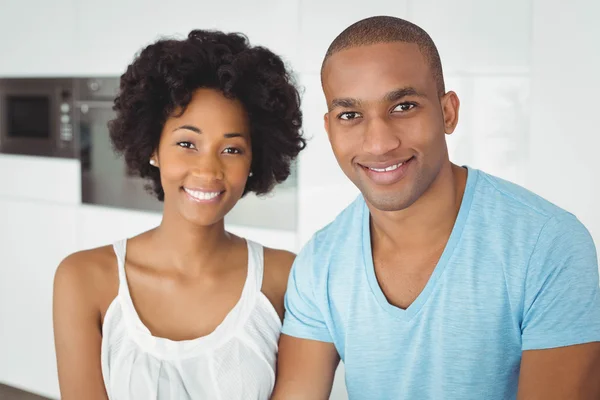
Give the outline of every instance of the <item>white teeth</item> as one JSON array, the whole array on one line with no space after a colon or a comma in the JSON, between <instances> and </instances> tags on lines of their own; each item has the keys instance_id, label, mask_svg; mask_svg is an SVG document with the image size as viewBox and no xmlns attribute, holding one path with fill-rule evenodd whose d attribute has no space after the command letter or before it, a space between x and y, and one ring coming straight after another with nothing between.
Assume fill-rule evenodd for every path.
<instances>
[{"instance_id":1,"label":"white teeth","mask_svg":"<svg viewBox=\"0 0 600 400\"><path fill-rule=\"evenodd\" d=\"M387 172L392 171L400 167L404 163L399 163L382 169L376 168L368 168L376 172Z\"/></svg>"},{"instance_id":2,"label":"white teeth","mask_svg":"<svg viewBox=\"0 0 600 400\"><path fill-rule=\"evenodd\" d=\"M221 192L205 192L192 190L185 188L184 187L185 192L191 196L192 197L199 200L210 200L215 198L221 194Z\"/></svg>"}]
</instances>

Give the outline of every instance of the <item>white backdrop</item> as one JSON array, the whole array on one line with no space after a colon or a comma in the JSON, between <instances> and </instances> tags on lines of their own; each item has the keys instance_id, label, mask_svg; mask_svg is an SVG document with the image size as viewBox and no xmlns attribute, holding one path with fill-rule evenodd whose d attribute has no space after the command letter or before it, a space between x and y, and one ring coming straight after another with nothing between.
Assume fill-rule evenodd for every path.
<instances>
[{"instance_id":1,"label":"white backdrop","mask_svg":"<svg viewBox=\"0 0 600 400\"><path fill-rule=\"evenodd\" d=\"M119 75L139 48L162 35L183 34L194 28L214 28L246 32L252 42L267 45L282 55L294 68L304 89L305 134L311 139L299 162L299 226L295 242L296 250L358 194L340 171L331 152L322 123L325 106L318 75L321 59L330 41L348 24L367 16L386 14L407 18L427 29L439 47L448 88L457 92L462 102L459 128L449 139L451 158L459 164L467 164L522 184L577 215L590 230L598 246L600 242L600 204L599 166L596 160L599 146L597 96L600 91L600 26L595 21L600 15L600 3L593 0L566 2L555 0L303 0L232 0L223 2L199 0L51 0L0 0L0 76L62 76ZM19 260L3 259L0 268L0 380L47 395L58 396L49 311L54 258L39 277L33 292L30 285L35 262L22 262L22 252L1 250ZM33 213L23 204L1 198L6 195L0 190L0 203L9 205L4 211L5 221L0 221L0 249L15 237L7 221L17 224L55 226L63 206ZM341 369L331 399L346 399ZM155 224L155 217L135 214L132 218L140 228ZM85 219L99 224L111 220L85 209ZM15 301L13 297L29 289L26 302ZM48 249L70 249L69 245L48 245ZM110 225L98 237L111 237ZM37 347L30 344L43 335ZM69 232L68 243L77 243ZM22 210L22 217L9 210ZM266 233L265 240L276 240ZM98 232L95 224L89 232ZM84 223L71 215L79 225Z\"/></svg>"}]
</instances>

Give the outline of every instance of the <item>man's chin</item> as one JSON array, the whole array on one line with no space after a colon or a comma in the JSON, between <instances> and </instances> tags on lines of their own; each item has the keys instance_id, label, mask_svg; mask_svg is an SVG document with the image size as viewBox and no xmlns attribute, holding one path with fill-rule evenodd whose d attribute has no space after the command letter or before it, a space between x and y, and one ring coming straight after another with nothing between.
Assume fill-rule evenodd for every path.
<instances>
[{"instance_id":1,"label":"man's chin","mask_svg":"<svg viewBox=\"0 0 600 400\"><path fill-rule=\"evenodd\" d=\"M413 202L403 196L399 196L398 194L379 194L371 193L367 194L363 192L363 196L364 196L368 204L374 208L380 211L387 212L391 212L400 211L405 209L409 207Z\"/></svg>"}]
</instances>

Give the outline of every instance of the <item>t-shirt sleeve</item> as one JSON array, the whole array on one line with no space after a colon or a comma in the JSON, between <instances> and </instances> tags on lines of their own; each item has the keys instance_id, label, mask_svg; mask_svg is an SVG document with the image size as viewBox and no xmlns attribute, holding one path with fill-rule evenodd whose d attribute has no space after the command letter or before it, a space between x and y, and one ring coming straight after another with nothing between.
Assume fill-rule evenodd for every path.
<instances>
[{"instance_id":1,"label":"t-shirt sleeve","mask_svg":"<svg viewBox=\"0 0 600 400\"><path fill-rule=\"evenodd\" d=\"M334 342L326 325L323 313L319 306L319 302L315 295L314 275L319 266L315 264L315 247L313 238L301 251L299 255L297 256L290 273L287 290L285 297L285 313L282 331L283 334L300 338L320 341L325 342Z\"/></svg>"},{"instance_id":2,"label":"t-shirt sleeve","mask_svg":"<svg viewBox=\"0 0 600 400\"><path fill-rule=\"evenodd\" d=\"M593 240L585 227L571 214L566 213L550 219L541 230L537 243L530 259L527 271L523 308L522 333L522 350L546 349L600 341L600 292L597 255Z\"/></svg>"}]
</instances>

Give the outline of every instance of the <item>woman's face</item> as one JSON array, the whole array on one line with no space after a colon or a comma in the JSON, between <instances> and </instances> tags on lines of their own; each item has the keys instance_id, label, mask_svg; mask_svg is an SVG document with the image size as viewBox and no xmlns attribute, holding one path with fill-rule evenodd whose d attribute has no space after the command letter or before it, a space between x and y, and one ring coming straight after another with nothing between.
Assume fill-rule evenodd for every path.
<instances>
[{"instance_id":1,"label":"woman's face","mask_svg":"<svg viewBox=\"0 0 600 400\"><path fill-rule=\"evenodd\" d=\"M169 117L164 126L157 151L153 157L160 172L161 181L165 194L164 203L165 211L177 211L186 219L198 225L207 226L217 223L231 210L243 194L250 171L252 156L248 115L239 101L227 98L218 90L202 88L194 92L191 102L182 115ZM179 114L177 109L174 115Z\"/></svg>"}]
</instances>

